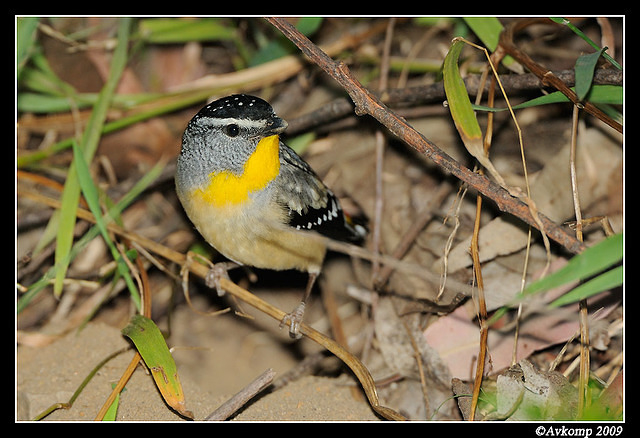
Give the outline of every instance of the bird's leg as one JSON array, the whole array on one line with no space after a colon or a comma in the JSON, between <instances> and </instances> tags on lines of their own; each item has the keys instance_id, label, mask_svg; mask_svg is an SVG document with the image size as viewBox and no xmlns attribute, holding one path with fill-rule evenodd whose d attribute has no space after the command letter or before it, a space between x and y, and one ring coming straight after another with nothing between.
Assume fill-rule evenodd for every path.
<instances>
[{"instance_id":1,"label":"bird's leg","mask_svg":"<svg viewBox=\"0 0 640 438\"><path fill-rule=\"evenodd\" d=\"M223 277L228 280L230 279L228 273L229 270L239 267L240 265L234 262L228 261L226 262L219 262L215 264L212 264L209 270L206 275L205 279L205 283L209 288L214 288L219 296L223 296L225 292L220 285L220 281Z\"/></svg>"},{"instance_id":2,"label":"bird's leg","mask_svg":"<svg viewBox=\"0 0 640 438\"><path fill-rule=\"evenodd\" d=\"M291 312L284 316L281 322L280 327L284 325L289 325L289 334L291 338L298 339L302 337L299 331L300 325L303 321L304 314L305 310L306 302L310 295L318 273L309 273L308 283L302 299L296 308Z\"/></svg>"},{"instance_id":3,"label":"bird's leg","mask_svg":"<svg viewBox=\"0 0 640 438\"><path fill-rule=\"evenodd\" d=\"M216 289L218 296L223 296L225 292L220 285L220 279L225 278L229 279L228 270L241 266L239 264L230 261L224 262L220 262L215 264L206 258L192 251L188 251L185 262L181 268L182 284L185 294L187 294L188 288L188 275L190 266L196 258L209 266L210 268L205 277L205 283L208 287Z\"/></svg>"}]
</instances>

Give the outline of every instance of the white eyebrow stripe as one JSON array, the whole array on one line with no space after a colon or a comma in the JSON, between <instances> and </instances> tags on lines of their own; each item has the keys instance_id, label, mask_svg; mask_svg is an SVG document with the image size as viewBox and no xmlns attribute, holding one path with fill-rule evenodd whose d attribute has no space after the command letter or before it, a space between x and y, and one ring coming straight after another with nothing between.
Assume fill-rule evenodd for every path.
<instances>
[{"instance_id":1,"label":"white eyebrow stripe","mask_svg":"<svg viewBox=\"0 0 640 438\"><path fill-rule=\"evenodd\" d=\"M225 126L231 124L235 124L242 128L264 128L267 124L267 120L255 120L232 118L219 118L203 117L198 120L198 124L205 126Z\"/></svg>"}]
</instances>

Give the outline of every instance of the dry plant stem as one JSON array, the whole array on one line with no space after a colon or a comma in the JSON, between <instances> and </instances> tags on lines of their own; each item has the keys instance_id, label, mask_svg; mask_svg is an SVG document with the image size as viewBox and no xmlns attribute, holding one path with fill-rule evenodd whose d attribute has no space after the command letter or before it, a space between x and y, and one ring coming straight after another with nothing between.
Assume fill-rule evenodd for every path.
<instances>
[{"instance_id":1,"label":"dry plant stem","mask_svg":"<svg viewBox=\"0 0 640 438\"><path fill-rule=\"evenodd\" d=\"M383 190L383 177L382 179L384 156L384 152L386 145L386 140L382 131L378 129L375 134L376 140L376 147L375 151L376 155L375 176L375 196L374 217L372 242L374 255L381 252L380 246L382 217L384 201ZM386 91L388 82L389 56L395 23L395 19L391 18L388 23L386 33L381 66L380 85L380 89L383 94ZM371 284L373 284L380 270L380 263L376 260L372 265Z\"/></svg>"},{"instance_id":2,"label":"dry plant stem","mask_svg":"<svg viewBox=\"0 0 640 438\"><path fill-rule=\"evenodd\" d=\"M478 174L461 165L389 109L352 76L347 66L343 63L334 61L291 25L285 21L277 18L266 19L299 47L301 51L333 78L347 91L354 103L356 114L369 114L381 123L400 139L433 161L445 171L450 173L496 203L500 210L513 215L540 230L537 219L541 221L543 232L571 253L580 253L586 247L572 235L542 214L538 214L539 218L534 218L528 205L520 199L512 196L509 192L483 175Z\"/></svg>"},{"instance_id":3,"label":"dry plant stem","mask_svg":"<svg viewBox=\"0 0 640 438\"><path fill-rule=\"evenodd\" d=\"M400 320L404 328L411 345L419 374L424 403L425 412L428 417L429 413L429 401L427 385L424 369L422 355L414 337L414 330L411 329L408 324L406 318L399 317ZM394 303L394 310L399 316L399 313ZM423 335L419 332L418 337Z\"/></svg>"},{"instance_id":4,"label":"dry plant stem","mask_svg":"<svg viewBox=\"0 0 640 438\"><path fill-rule=\"evenodd\" d=\"M205 421L221 421L227 419L248 402L253 397L271 384L275 375L275 371L273 369L269 368L245 387L208 416L205 419Z\"/></svg>"},{"instance_id":5,"label":"dry plant stem","mask_svg":"<svg viewBox=\"0 0 640 438\"><path fill-rule=\"evenodd\" d=\"M519 124L508 99L502 83L498 81L504 97L507 103L511 116L518 134L521 156L527 196L530 200L530 187L523 142L522 133ZM489 57L487 50L483 48L492 68L494 74L491 79L488 97L488 106L494 107L494 97L497 74L494 66L501 62L503 56L499 53L495 53ZM523 267L521 279L521 293L524 289L527 275L531 244L532 232L531 226L529 226ZM517 349L519 334L519 323L521 318L523 303L519 303L517 310L512 353L512 366L517 363ZM488 151L491 143L494 113L488 113L488 122L484 144L485 150ZM547 251L547 267L550 262L549 243L543 234L543 241Z\"/></svg>"},{"instance_id":6,"label":"dry plant stem","mask_svg":"<svg viewBox=\"0 0 640 438\"><path fill-rule=\"evenodd\" d=\"M479 251L479 244L480 222L482 203L482 197L477 194L476 201L476 214L470 247L471 254L473 262L474 276L478 290L478 317L480 325L480 335L478 359L476 363L476 370L469 416L469 421L474 421L477 406L484 373L485 360L487 351L488 330L487 323L487 313ZM483 140L483 147L487 157L491 145L493 121L493 113L489 113L487 127L485 136ZM495 91L495 77L492 78L488 95L488 105L493 108ZM480 102L480 95L477 95L477 101ZM478 172L482 173L482 169Z\"/></svg>"},{"instance_id":7,"label":"dry plant stem","mask_svg":"<svg viewBox=\"0 0 640 438\"><path fill-rule=\"evenodd\" d=\"M497 53L502 52L510 55L538 77L543 84L552 86L563 93L573 104L581 107L588 113L599 119L619 132L622 132L622 125L611 118L590 102L581 102L576 94L566 83L561 80L550 71L536 63L525 53L519 50L513 42L513 37L517 32L530 25L539 23L552 24L554 23L545 18L533 18L529 19L524 19L508 24L500 35L498 48L496 50Z\"/></svg>"},{"instance_id":8,"label":"dry plant stem","mask_svg":"<svg viewBox=\"0 0 640 438\"><path fill-rule=\"evenodd\" d=\"M476 368L471 405L469 416L470 421L474 420L483 377L487 349L488 329L486 324L487 318L487 313L479 254L478 240L479 236L480 220L480 215L482 203L482 197L477 195L476 218L471 243L471 254L473 262L474 275L478 290L478 297L480 332L479 350Z\"/></svg>"},{"instance_id":9,"label":"dry plant stem","mask_svg":"<svg viewBox=\"0 0 640 438\"><path fill-rule=\"evenodd\" d=\"M588 395L589 389L588 382L590 370L589 335L587 299L582 299L579 303L580 343L580 362L579 385L578 416L582 417L585 408L590 398ZM577 184L576 156L579 116L579 107L574 104L572 122L572 131L570 155L570 165L571 185L573 197L576 221L576 232L577 238L581 241L583 240L582 227L582 217Z\"/></svg>"},{"instance_id":10,"label":"dry plant stem","mask_svg":"<svg viewBox=\"0 0 640 438\"><path fill-rule=\"evenodd\" d=\"M332 287L328 285L326 281L322 281L321 295L323 306L326 310L333 337L336 342L345 347L348 347L348 340L343 328L342 322L338 313L338 305Z\"/></svg>"},{"instance_id":11,"label":"dry plant stem","mask_svg":"<svg viewBox=\"0 0 640 438\"><path fill-rule=\"evenodd\" d=\"M127 367L116 385L109 396L106 400L96 416L95 421L101 421L118 394L122 391L141 360L141 355L136 351L132 359Z\"/></svg>"},{"instance_id":12,"label":"dry plant stem","mask_svg":"<svg viewBox=\"0 0 640 438\"><path fill-rule=\"evenodd\" d=\"M383 180L382 176L383 171L384 153L386 140L382 131L377 130L375 134L376 141L375 150L376 159L375 164L375 195L374 218L374 224L372 236L372 253L379 254L382 252L380 247L381 235L382 216L384 203L383 188ZM371 284L373 285L380 271L380 264L377 259L373 262L371 277Z\"/></svg>"},{"instance_id":13,"label":"dry plant stem","mask_svg":"<svg viewBox=\"0 0 640 438\"><path fill-rule=\"evenodd\" d=\"M389 266L398 271L411 275L415 275L429 281L437 281L437 275L425 270L422 266L396 259L385 254L375 255L362 247L343 242L324 239L329 249L372 262L377 258L384 264ZM127 238L150 251L175 263L182 266L187 257L150 239L123 229L114 224L110 223L106 226L110 231ZM60 201L41 194L29 189L20 189L18 195L57 209L60 209ZM470 295L470 287L464 283L454 282L449 285L455 292ZM76 213L78 218L84 220L95 223L93 216L88 210L78 208Z\"/></svg>"}]
</instances>

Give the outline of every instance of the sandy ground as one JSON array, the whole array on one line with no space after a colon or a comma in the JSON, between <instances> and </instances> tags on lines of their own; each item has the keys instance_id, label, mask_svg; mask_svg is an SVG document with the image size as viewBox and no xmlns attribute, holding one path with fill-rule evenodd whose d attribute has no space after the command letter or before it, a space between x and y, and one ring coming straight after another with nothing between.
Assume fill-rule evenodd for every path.
<instances>
[{"instance_id":1,"label":"sandy ground","mask_svg":"<svg viewBox=\"0 0 640 438\"><path fill-rule=\"evenodd\" d=\"M279 331L277 323L258 318L250 324L229 313L214 317L200 315L185 306L177 310L172 321L170 342L186 397L186 408L193 412L195 420L202 420L221 404L268 368L276 370L276 380L298 363L302 352L318 349L307 340L291 342L285 332L273 333L257 329L260 325L271 326L271 331ZM112 353L128 346L129 342L118 329L102 323L89 323L83 330L71 333L46 347L36 348L20 346L17 356L17 420L28 420L54 403L67 401L82 381L98 363ZM275 390L266 390L231 419L235 421L375 421L380 419L371 409L355 379L347 373L337 377L304 376ZM123 391L117 414L117 421L187 421L165 404L147 369L139 366ZM69 409L58 409L47 417L46 421L92 421L111 391L111 384L117 381L134 354L129 350L112 359L98 371Z\"/></svg>"}]
</instances>

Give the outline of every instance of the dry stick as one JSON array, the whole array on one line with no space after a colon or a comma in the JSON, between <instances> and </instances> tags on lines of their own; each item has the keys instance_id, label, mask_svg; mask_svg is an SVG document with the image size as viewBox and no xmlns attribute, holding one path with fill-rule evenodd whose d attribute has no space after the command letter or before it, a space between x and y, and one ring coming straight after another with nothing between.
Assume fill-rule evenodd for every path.
<instances>
[{"instance_id":1,"label":"dry stick","mask_svg":"<svg viewBox=\"0 0 640 438\"><path fill-rule=\"evenodd\" d=\"M478 318L480 327L479 350L470 409L468 421L474 421L484 373L485 360L487 352L488 329L487 324L487 313L479 251L480 218L482 206L482 197L478 194L476 197L476 213L470 248L473 263L474 277L477 285L478 293ZM487 156L491 144L493 123L493 113L489 113L487 124L486 133L483 142L484 149ZM492 78L488 95L488 105L493 108L495 91L495 78ZM479 103L482 94L477 94L477 103ZM482 173L482 169L478 172Z\"/></svg>"},{"instance_id":2,"label":"dry stick","mask_svg":"<svg viewBox=\"0 0 640 438\"><path fill-rule=\"evenodd\" d=\"M205 421L221 421L226 419L247 403L253 397L271 384L275 375L275 371L273 369L269 368L240 391L205 418Z\"/></svg>"},{"instance_id":3,"label":"dry stick","mask_svg":"<svg viewBox=\"0 0 640 438\"><path fill-rule=\"evenodd\" d=\"M365 88L357 79L352 76L347 66L341 62L335 62L296 29L286 21L276 18L266 18L269 22L279 29L285 36L297 45L304 54L331 76L348 92L355 105L355 111L357 115L370 114L403 141L433 161L444 170L450 173L493 201L501 211L511 214L540 230L571 253L578 253L585 249L585 245L564 229L556 224L543 214L538 213L534 219L530 206L520 199L513 196L506 190L482 175L476 173L461 165L384 105L381 101ZM540 219L541 226L537 224Z\"/></svg>"}]
</instances>

